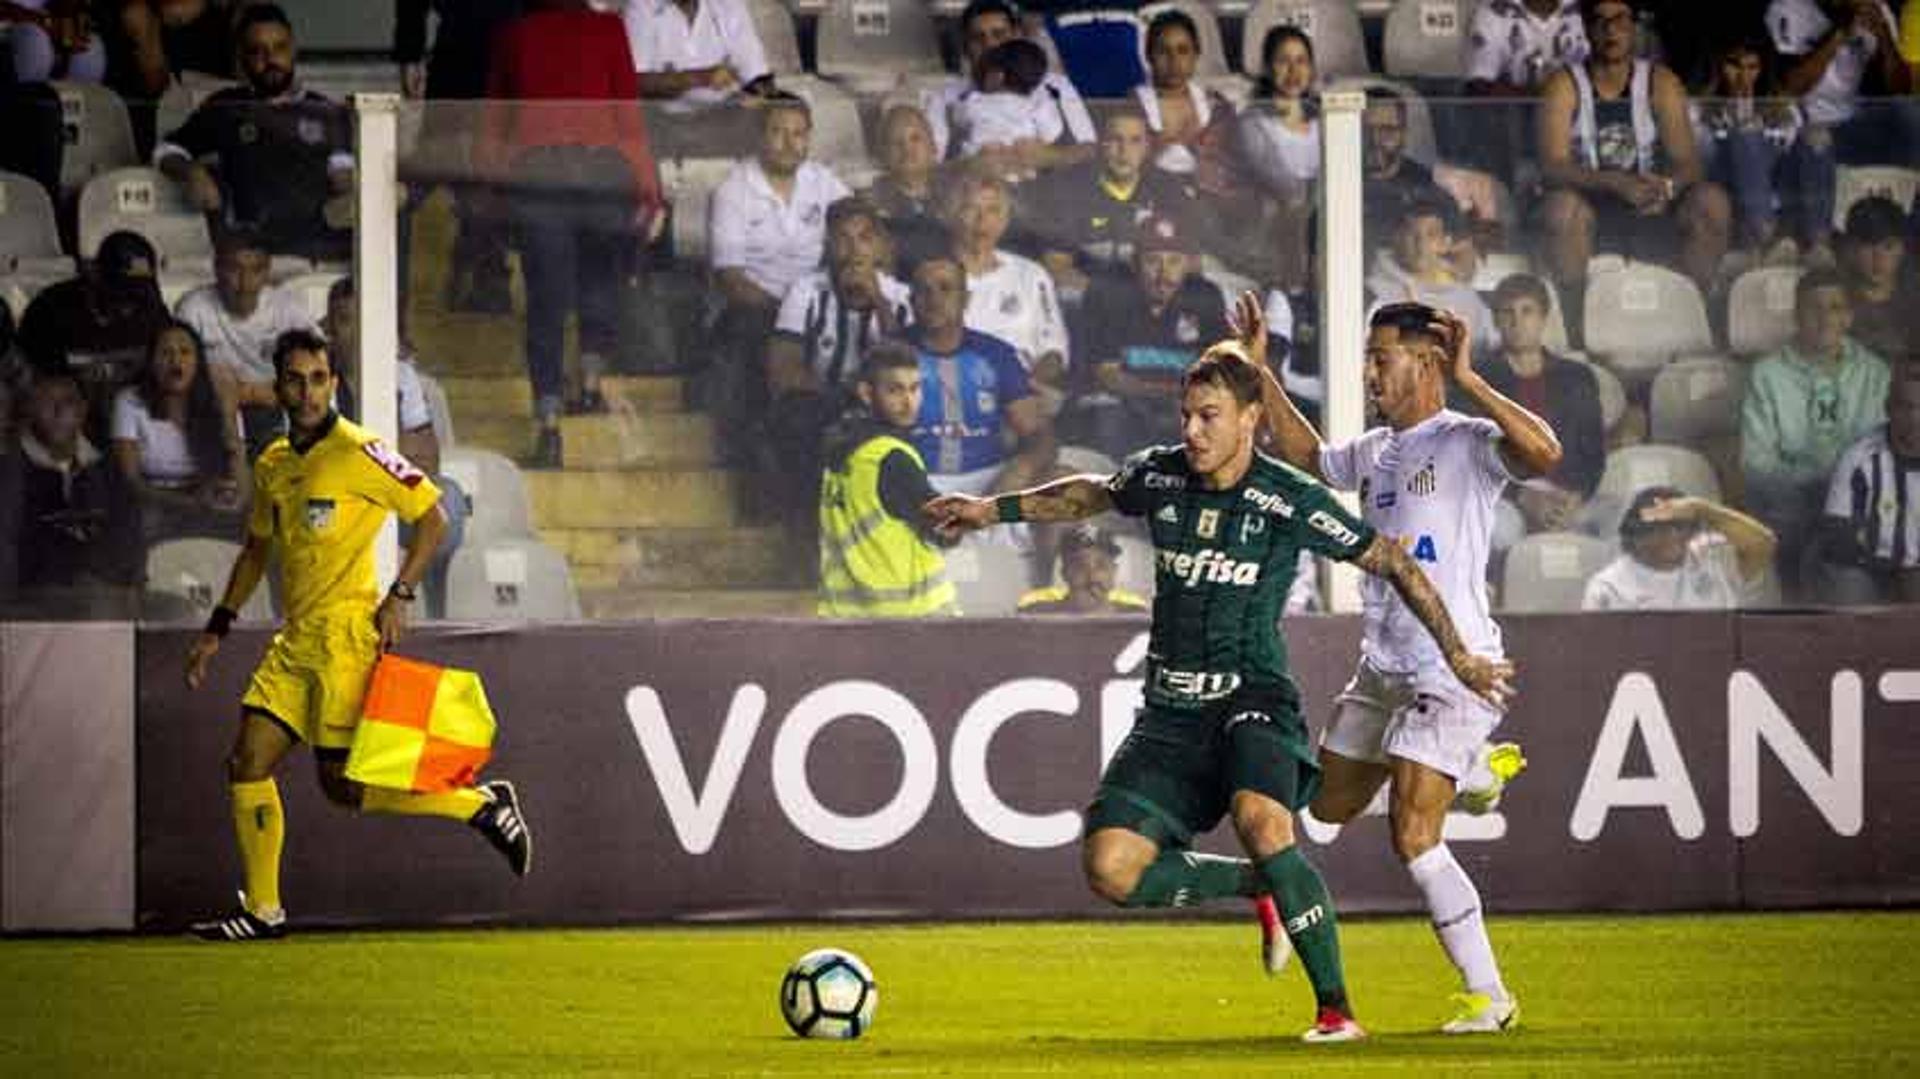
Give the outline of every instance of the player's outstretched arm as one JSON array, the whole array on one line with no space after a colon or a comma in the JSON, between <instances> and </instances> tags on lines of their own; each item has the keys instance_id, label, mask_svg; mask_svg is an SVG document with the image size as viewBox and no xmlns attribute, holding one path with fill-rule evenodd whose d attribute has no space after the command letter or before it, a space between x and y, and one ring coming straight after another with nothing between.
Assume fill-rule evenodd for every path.
<instances>
[{"instance_id":1,"label":"player's outstretched arm","mask_svg":"<svg viewBox=\"0 0 1920 1079\"><path fill-rule=\"evenodd\" d=\"M1515 668L1510 661L1477 655L1467 651L1440 596L1417 565L1397 543L1383 535L1378 535L1354 563L1367 572L1389 581L1408 608L1417 617L1439 646L1451 669L1464 685L1493 704L1503 707L1514 693L1511 681Z\"/></svg>"},{"instance_id":2,"label":"player's outstretched arm","mask_svg":"<svg viewBox=\"0 0 1920 1079\"><path fill-rule=\"evenodd\" d=\"M1073 521L1095 516L1114 507L1105 478L1088 474L1067 477L1021 491L987 498L956 494L945 495L929 501L921 508L937 534L953 537L997 523Z\"/></svg>"},{"instance_id":3,"label":"player's outstretched arm","mask_svg":"<svg viewBox=\"0 0 1920 1079\"><path fill-rule=\"evenodd\" d=\"M1547 475L1557 468L1562 458L1562 449L1556 434L1545 420L1498 391L1472 365L1472 347L1470 331L1466 322L1451 311L1439 310L1439 316L1448 333L1450 353L1446 367L1448 377L1477 408L1497 425L1501 431L1500 452L1509 469L1522 479Z\"/></svg>"},{"instance_id":4,"label":"player's outstretched arm","mask_svg":"<svg viewBox=\"0 0 1920 1079\"><path fill-rule=\"evenodd\" d=\"M265 573L271 548L271 538L257 536L248 530L239 553L235 558L223 596L207 628L195 640L189 651L185 675L189 688L196 689L204 682L207 669L217 651L233 616L247 601Z\"/></svg>"},{"instance_id":5,"label":"player's outstretched arm","mask_svg":"<svg viewBox=\"0 0 1920 1079\"><path fill-rule=\"evenodd\" d=\"M1231 319L1233 331L1262 376L1262 405L1268 431L1281 458L1291 465L1317 477L1322 477L1319 465L1321 436L1306 420L1285 391L1283 384L1267 362L1268 338L1263 309L1257 294L1250 290L1242 293L1235 304Z\"/></svg>"}]
</instances>

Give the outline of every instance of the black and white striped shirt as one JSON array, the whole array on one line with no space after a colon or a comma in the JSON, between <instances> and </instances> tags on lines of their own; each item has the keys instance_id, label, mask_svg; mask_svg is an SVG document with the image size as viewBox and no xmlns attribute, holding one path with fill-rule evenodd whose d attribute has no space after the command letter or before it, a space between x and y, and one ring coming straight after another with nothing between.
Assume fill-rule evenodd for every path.
<instances>
[{"instance_id":1,"label":"black and white striped shirt","mask_svg":"<svg viewBox=\"0 0 1920 1079\"><path fill-rule=\"evenodd\" d=\"M1830 482L1825 515L1843 522L1863 563L1879 569L1920 569L1920 458L1904 457L1893 451L1884 425L1855 442L1842 455Z\"/></svg>"},{"instance_id":2,"label":"black and white striped shirt","mask_svg":"<svg viewBox=\"0 0 1920 1079\"><path fill-rule=\"evenodd\" d=\"M787 291L776 319L775 333L803 344L807 363L820 379L823 388L850 385L858 375L865 349L881 338L880 321L875 312L857 312L846 309L835 292L829 271L817 270L800 279ZM904 327L910 322L908 286L891 276L882 273L879 278L881 295L891 309L896 326Z\"/></svg>"}]
</instances>

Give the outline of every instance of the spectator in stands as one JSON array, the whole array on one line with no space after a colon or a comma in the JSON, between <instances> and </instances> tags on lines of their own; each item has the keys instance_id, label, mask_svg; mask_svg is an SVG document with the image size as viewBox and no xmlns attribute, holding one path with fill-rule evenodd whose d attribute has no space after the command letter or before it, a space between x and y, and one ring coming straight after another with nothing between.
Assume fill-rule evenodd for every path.
<instances>
[{"instance_id":1,"label":"spectator in stands","mask_svg":"<svg viewBox=\"0 0 1920 1079\"><path fill-rule=\"evenodd\" d=\"M1047 72L1047 56L1039 44L1019 37L992 48L975 63L975 87L953 104L950 119L958 137L958 156L971 158L992 152L978 162L978 167L992 169L1012 180L1030 178L1036 171L1011 155L1025 144L1045 145L1053 134L1045 120L1047 114L1037 113L1032 104Z\"/></svg>"},{"instance_id":2,"label":"spectator in stands","mask_svg":"<svg viewBox=\"0 0 1920 1079\"><path fill-rule=\"evenodd\" d=\"M447 518L446 529L427 571L430 616L445 617L447 576L453 556L463 542L465 522L471 515L471 503L465 489L441 470L443 444L416 360L404 343L395 363L397 448L406 459L430 476L441 492L440 505ZM338 411L351 421L361 422L357 402L360 379L359 309L353 277L341 277L328 290L327 313L321 328L328 342L329 354L338 375ZM412 525L401 524L401 545L410 543Z\"/></svg>"},{"instance_id":3,"label":"spectator in stands","mask_svg":"<svg viewBox=\"0 0 1920 1079\"><path fill-rule=\"evenodd\" d=\"M1078 90L1070 78L1048 71L1028 100L1033 123L1041 137L989 155L989 164L1003 172L1043 170L1075 163L1087 158L1085 146L1094 140L1094 126ZM1023 38L1019 15L1010 0L970 0L959 19L962 74L921 92L920 106L929 122L937 157L957 156L957 141L949 135L954 108L969 93L980 88L981 65L986 55L1000 45Z\"/></svg>"},{"instance_id":4,"label":"spectator in stands","mask_svg":"<svg viewBox=\"0 0 1920 1079\"><path fill-rule=\"evenodd\" d=\"M1476 350L1484 354L1501 348L1501 339L1490 312L1471 283L1456 276L1452 256L1461 235L1458 213L1451 198L1444 194L1407 205L1392 236L1392 248L1379 257L1365 284L1374 303L1413 301L1435 305L1454 312L1469 324Z\"/></svg>"},{"instance_id":5,"label":"spectator in stands","mask_svg":"<svg viewBox=\"0 0 1920 1079\"><path fill-rule=\"evenodd\" d=\"M1086 303L1082 359L1091 363L1091 373L1077 379L1073 398L1062 420L1063 435L1072 443L1089 446L1118 459L1144 443L1177 443L1181 438L1179 410L1182 373L1209 344L1229 335L1227 301L1217 286L1198 275L1201 254L1182 221L1171 216L1155 216L1140 225L1135 248L1135 274L1124 279L1100 278L1091 290Z\"/></svg>"},{"instance_id":6,"label":"spectator in stands","mask_svg":"<svg viewBox=\"0 0 1920 1079\"><path fill-rule=\"evenodd\" d=\"M0 26L7 26L13 80L23 83L59 81L102 83L107 73L107 52L100 36L94 30L92 10L86 0L8 0L0 5Z\"/></svg>"},{"instance_id":7,"label":"spectator in stands","mask_svg":"<svg viewBox=\"0 0 1920 1079\"><path fill-rule=\"evenodd\" d=\"M1920 157L1915 141L1920 132L1912 110L1902 103L1877 103L1863 107L1860 99L1866 95L1902 96L1913 90L1913 75L1898 53L1896 20L1883 0L1771 0L1765 20L1784 65L1780 82L1787 93L1799 96L1809 124L1825 132L1837 161L1850 164L1911 162Z\"/></svg>"},{"instance_id":8,"label":"spectator in stands","mask_svg":"<svg viewBox=\"0 0 1920 1079\"><path fill-rule=\"evenodd\" d=\"M967 270L956 253L935 253L924 258L913 270L911 296L914 324L907 335L920 360L923 400L911 440L925 462L935 486L943 492L981 494L1018 490L1039 480L1053 462L1055 448L1051 424L1031 388L1026 371L1014 349L1004 341L969 328L965 318L969 305Z\"/></svg>"},{"instance_id":9,"label":"spectator in stands","mask_svg":"<svg viewBox=\"0 0 1920 1079\"><path fill-rule=\"evenodd\" d=\"M1408 123L1406 103L1397 92L1382 88L1369 88L1363 120L1364 146L1363 228L1368 249L1389 242L1407 211L1415 205L1446 201L1465 214L1464 229L1456 229L1456 275L1468 280L1481 234L1496 243L1499 227L1489 198L1481 197L1468 206L1439 181L1439 172L1407 155ZM1477 181L1485 175L1465 170L1455 170Z\"/></svg>"},{"instance_id":10,"label":"spectator in stands","mask_svg":"<svg viewBox=\"0 0 1920 1079\"><path fill-rule=\"evenodd\" d=\"M775 91L774 79L746 0L629 0L622 15L641 97L674 101L689 106L708 105L726 101L738 94L759 98Z\"/></svg>"},{"instance_id":11,"label":"spectator in stands","mask_svg":"<svg viewBox=\"0 0 1920 1079\"><path fill-rule=\"evenodd\" d=\"M1503 279L1493 293L1492 312L1502 343L1482 372L1494 389L1546 420L1561 441L1561 462L1551 474L1509 488L1531 532L1573 529L1582 506L1594 493L1604 472L1607 448L1597 380L1590 368L1549 352L1542 343L1552 302L1546 284L1531 274L1516 274Z\"/></svg>"},{"instance_id":12,"label":"spectator in stands","mask_svg":"<svg viewBox=\"0 0 1920 1079\"><path fill-rule=\"evenodd\" d=\"M474 131L477 107L469 104L487 98L492 41L497 30L524 12L524 0L399 0L394 11L393 56L400 69L402 93L410 100L428 102L421 114L420 155L439 144L464 142ZM450 310L498 314L512 313L507 224L503 214L484 212L483 201L468 184L452 186L457 229L448 267L445 303ZM428 188L411 186L399 242L402 294L409 282L411 215ZM427 47L428 16L431 11L435 28L431 51Z\"/></svg>"},{"instance_id":13,"label":"spectator in stands","mask_svg":"<svg viewBox=\"0 0 1920 1079\"><path fill-rule=\"evenodd\" d=\"M1779 535L1782 582L1791 588L1798 582L1804 548L1824 502L1829 478L1842 452L1877 424L1884 414L1889 372L1886 362L1851 338L1852 307L1843 278L1834 270L1812 270L1801 277L1796 289L1795 340L1753 366L1741 414L1741 456L1748 506Z\"/></svg>"},{"instance_id":14,"label":"spectator in stands","mask_svg":"<svg viewBox=\"0 0 1920 1079\"><path fill-rule=\"evenodd\" d=\"M879 130L882 172L863 194L877 207L895 245L896 265L913 265L921 255L947 245L946 230L940 220L937 187L939 156L927 115L913 105L897 104L886 109L881 118Z\"/></svg>"},{"instance_id":15,"label":"spectator in stands","mask_svg":"<svg viewBox=\"0 0 1920 1079\"><path fill-rule=\"evenodd\" d=\"M118 5L117 19L109 24L108 46L115 87L130 103L157 100L180 75L192 73L224 80L235 77L237 9L225 0L126 0Z\"/></svg>"},{"instance_id":16,"label":"spectator in stands","mask_svg":"<svg viewBox=\"0 0 1920 1079\"><path fill-rule=\"evenodd\" d=\"M549 0L501 28L493 41L488 108L477 153L482 174L507 180L527 291L525 348L538 428L533 467L556 468L562 464L561 412L596 413L608 408L599 383L619 338L618 286L630 271L640 248L657 238L665 223L658 179L640 109L632 60L618 18L573 0ZM577 314L580 378L574 393L565 393L564 330L570 314ZM590 106L566 102L606 102Z\"/></svg>"},{"instance_id":17,"label":"spectator in stands","mask_svg":"<svg viewBox=\"0 0 1920 1079\"><path fill-rule=\"evenodd\" d=\"M83 434L87 406L78 381L70 371L40 368L32 374L26 393L18 452L0 458L0 490L6 497L4 513L16 576L14 583L24 614L48 618L130 617L144 570L137 501L121 482L120 473Z\"/></svg>"},{"instance_id":18,"label":"spectator in stands","mask_svg":"<svg viewBox=\"0 0 1920 1079\"><path fill-rule=\"evenodd\" d=\"M1145 598L1116 586L1121 547L1110 531L1088 522L1082 522L1067 530L1059 542L1059 575L1062 583L1030 591L1019 599L1017 609L1021 615L1070 615L1135 614L1147 612L1149 605Z\"/></svg>"},{"instance_id":19,"label":"spectator in stands","mask_svg":"<svg viewBox=\"0 0 1920 1079\"><path fill-rule=\"evenodd\" d=\"M80 276L44 288L28 305L19 327L18 343L28 362L44 369L71 369L88 383L117 385L138 373L147 349L169 316L156 281L158 258L151 243L137 233L122 230L104 237L91 261L84 262Z\"/></svg>"},{"instance_id":20,"label":"spectator in stands","mask_svg":"<svg viewBox=\"0 0 1920 1079\"><path fill-rule=\"evenodd\" d=\"M1585 62L1589 49L1578 0L1483 0L1474 11L1468 47L1466 91L1473 95L1532 99L1539 95L1548 76L1566 66Z\"/></svg>"},{"instance_id":21,"label":"spectator in stands","mask_svg":"<svg viewBox=\"0 0 1920 1079\"><path fill-rule=\"evenodd\" d=\"M1820 533L1815 593L1822 601L1839 604L1920 603L1920 365L1909 362L1898 365L1887 389L1885 426L1868 433L1844 452L1828 486Z\"/></svg>"},{"instance_id":22,"label":"spectator in stands","mask_svg":"<svg viewBox=\"0 0 1920 1079\"><path fill-rule=\"evenodd\" d=\"M1889 198L1874 194L1856 202L1848 211L1841 247L1843 269L1847 275L1853 314L1851 337L1890 362L1911 356L1920 326L1920 292L1907 265L1907 215Z\"/></svg>"},{"instance_id":23,"label":"spectator in stands","mask_svg":"<svg viewBox=\"0 0 1920 1079\"><path fill-rule=\"evenodd\" d=\"M1052 275L1058 294L1074 304L1085 296L1092 280L1100 278L1128 278L1133 274L1134 246L1142 222L1151 216L1195 217L1195 193L1189 183L1151 164L1151 138L1144 115L1129 103L1103 111L1098 158L1050 175L1023 191L1022 233L1035 237L1043 264Z\"/></svg>"},{"instance_id":24,"label":"spectator in stands","mask_svg":"<svg viewBox=\"0 0 1920 1079\"><path fill-rule=\"evenodd\" d=\"M1176 8L1159 12L1148 25L1146 43L1151 79L1133 90L1157 142L1155 164L1169 172L1190 177L1200 191L1210 195L1229 193L1239 182L1232 157L1234 115L1231 105L1219 94L1205 89L1193 80L1200 54L1198 27L1187 13Z\"/></svg>"},{"instance_id":25,"label":"spectator in stands","mask_svg":"<svg viewBox=\"0 0 1920 1079\"><path fill-rule=\"evenodd\" d=\"M1284 24L1272 27L1263 40L1259 72L1252 101L1239 117L1238 144L1249 175L1287 207L1310 207L1321 170L1321 144L1315 60L1311 38L1297 27Z\"/></svg>"},{"instance_id":26,"label":"spectator in stands","mask_svg":"<svg viewBox=\"0 0 1920 1079\"><path fill-rule=\"evenodd\" d=\"M1653 61L1636 58L1634 7L1628 0L1582 0L1582 13L1591 49L1588 60L1551 75L1545 87L1536 133L1547 194L1541 203L1550 269L1571 310L1581 310L1589 258L1598 246L1644 258L1667 258L1671 235L1678 232L1678 267L1707 293L1713 290L1716 272L1730 242L1732 208L1724 190L1704 178L1688 114L1686 90L1672 71Z\"/></svg>"},{"instance_id":27,"label":"spectator in stands","mask_svg":"<svg viewBox=\"0 0 1920 1079\"><path fill-rule=\"evenodd\" d=\"M1639 490L1619 523L1622 553L1588 580L1582 605L1585 610L1696 610L1737 608L1755 602L1774 555L1775 538L1764 524L1743 513L1707 499L1687 496L1676 487L1659 486Z\"/></svg>"},{"instance_id":28,"label":"spectator in stands","mask_svg":"<svg viewBox=\"0 0 1920 1079\"><path fill-rule=\"evenodd\" d=\"M763 407L765 348L782 300L793 285L820 265L824 249L827 208L851 192L826 166L807 160L812 130L811 113L803 99L786 95L768 99L762 113L761 141L756 157L739 162L714 192L709 208L709 260L722 307L716 324L715 369L704 382L724 429L746 430L756 422Z\"/></svg>"},{"instance_id":29,"label":"spectator in stands","mask_svg":"<svg viewBox=\"0 0 1920 1079\"><path fill-rule=\"evenodd\" d=\"M199 336L184 322L167 323L154 337L138 382L119 391L113 403L110 447L125 486L141 501L143 531L148 541L187 534L209 534L229 539L236 533L249 478L232 382L207 363Z\"/></svg>"},{"instance_id":30,"label":"spectator in stands","mask_svg":"<svg viewBox=\"0 0 1920 1079\"><path fill-rule=\"evenodd\" d=\"M235 384L235 396L240 406L250 460L286 428L276 392L272 353L279 335L290 330L315 329L303 299L292 290L269 283L270 255L255 233L229 230L216 238L214 284L190 290L176 305L177 318L191 327L202 341L209 366Z\"/></svg>"},{"instance_id":31,"label":"spectator in stands","mask_svg":"<svg viewBox=\"0 0 1920 1079\"><path fill-rule=\"evenodd\" d=\"M1061 391L1070 359L1067 331L1053 281L1041 264L1001 248L1011 220L1012 198L1006 182L989 174L973 172L963 176L952 189L947 218L955 251L967 273L966 327L1009 343L1034 382L1053 395Z\"/></svg>"},{"instance_id":32,"label":"spectator in stands","mask_svg":"<svg viewBox=\"0 0 1920 1079\"><path fill-rule=\"evenodd\" d=\"M155 167L184 188L190 202L228 227L245 227L260 233L270 252L320 259L344 260L351 252L352 115L341 104L299 86L296 77L294 31L284 11L273 3L254 3L244 8L237 22L238 66L245 85L216 92L198 107L180 129L167 134L155 153Z\"/></svg>"},{"instance_id":33,"label":"spectator in stands","mask_svg":"<svg viewBox=\"0 0 1920 1079\"><path fill-rule=\"evenodd\" d=\"M812 536L807 524L817 503L820 440L829 423L856 403L852 391L862 357L879 341L901 335L910 320L909 287L892 275L892 243L876 206L862 197L852 196L834 202L827 211L826 267L808 274L792 285L782 303L767 350L768 414L765 469L768 480L765 500L782 520ZM812 543L801 543L798 548L811 551Z\"/></svg>"},{"instance_id":34,"label":"spectator in stands","mask_svg":"<svg viewBox=\"0 0 1920 1079\"><path fill-rule=\"evenodd\" d=\"M1763 38L1745 35L1718 49L1704 97L1689 106L1706 177L1730 191L1736 209L1739 245L1752 248L1768 262L1786 262L1804 248L1812 264L1831 264L1830 234L1834 177L1830 158L1812 151L1801 137L1803 123L1798 105L1778 95L1771 69L1773 54ZM1783 211L1791 212L1791 230L1782 234L1778 220Z\"/></svg>"}]
</instances>

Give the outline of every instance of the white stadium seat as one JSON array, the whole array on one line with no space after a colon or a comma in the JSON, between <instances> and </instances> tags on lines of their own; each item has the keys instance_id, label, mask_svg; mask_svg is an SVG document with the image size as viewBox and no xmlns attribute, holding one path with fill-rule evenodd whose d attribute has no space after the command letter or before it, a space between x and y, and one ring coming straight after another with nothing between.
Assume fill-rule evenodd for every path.
<instances>
[{"instance_id":1,"label":"white stadium seat","mask_svg":"<svg viewBox=\"0 0 1920 1079\"><path fill-rule=\"evenodd\" d=\"M146 562L146 589L180 598L192 612L191 621L204 621L222 597L234 562L240 551L239 545L231 541L211 538L179 538L154 544L148 551ZM238 613L240 621L265 623L273 621L274 613L268 589L263 581Z\"/></svg>"},{"instance_id":2,"label":"white stadium seat","mask_svg":"<svg viewBox=\"0 0 1920 1079\"><path fill-rule=\"evenodd\" d=\"M817 32L816 69L820 75L845 82L857 93L883 93L899 85L902 76L943 72L938 36L924 0L833 0L819 18Z\"/></svg>"},{"instance_id":3,"label":"white stadium seat","mask_svg":"<svg viewBox=\"0 0 1920 1079\"><path fill-rule=\"evenodd\" d=\"M48 193L37 180L20 174L0 171L0 273L16 272L72 274L74 261L66 255L61 245L53 203Z\"/></svg>"},{"instance_id":4,"label":"white stadium seat","mask_svg":"<svg viewBox=\"0 0 1920 1079\"><path fill-rule=\"evenodd\" d=\"M137 232L151 242L160 256L162 270L211 269L213 246L205 215L189 203L181 186L152 168L128 167L101 173L87 182L80 196L78 226L80 249L84 257L91 258L106 235L123 230Z\"/></svg>"},{"instance_id":5,"label":"white stadium seat","mask_svg":"<svg viewBox=\"0 0 1920 1079\"><path fill-rule=\"evenodd\" d=\"M691 263L704 262L708 246L708 214L712 193L736 164L729 158L697 158L662 164L660 169L662 186L673 207L672 234L676 257Z\"/></svg>"},{"instance_id":6,"label":"white stadium seat","mask_svg":"<svg viewBox=\"0 0 1920 1079\"><path fill-rule=\"evenodd\" d=\"M55 80L52 84L61 99L65 147L62 161L61 186L67 192L79 191L92 177L104 172L139 164L130 118L126 106L115 92L102 85Z\"/></svg>"},{"instance_id":7,"label":"white stadium seat","mask_svg":"<svg viewBox=\"0 0 1920 1079\"><path fill-rule=\"evenodd\" d=\"M1644 385L1675 354L1712 352L1714 343L1704 300L1692 281L1675 271L1636 261L1594 274L1589 280L1584 309L1587 348L1631 384Z\"/></svg>"},{"instance_id":8,"label":"white stadium seat","mask_svg":"<svg viewBox=\"0 0 1920 1079\"><path fill-rule=\"evenodd\" d=\"M945 552L946 572L955 589L960 612L971 617L990 617L1015 614L1019 598L1030 588L1032 560L1021 533L1001 528L970 534L957 546Z\"/></svg>"},{"instance_id":9,"label":"white stadium seat","mask_svg":"<svg viewBox=\"0 0 1920 1079\"><path fill-rule=\"evenodd\" d=\"M1399 0L1387 15L1384 26L1382 68L1396 78L1464 79L1467 72L1467 45L1476 4L1473 0Z\"/></svg>"},{"instance_id":10,"label":"white stadium seat","mask_svg":"<svg viewBox=\"0 0 1920 1079\"><path fill-rule=\"evenodd\" d=\"M1753 356L1772 351L1787 343L1795 332L1795 295L1797 283L1805 270L1792 266L1765 266L1747 271L1734 281L1729 294L1728 331L1729 347L1736 355Z\"/></svg>"},{"instance_id":11,"label":"white stadium seat","mask_svg":"<svg viewBox=\"0 0 1920 1079\"><path fill-rule=\"evenodd\" d=\"M1608 456L1605 470L1598 488L1583 513L1589 531L1607 537L1615 536L1620 516L1638 491L1654 486L1673 486L1688 495L1721 501L1722 490L1713 466L1707 457L1691 449L1670 445L1642 444L1614 450Z\"/></svg>"},{"instance_id":12,"label":"white stadium seat","mask_svg":"<svg viewBox=\"0 0 1920 1079\"><path fill-rule=\"evenodd\" d=\"M1649 411L1649 435L1654 441L1672 444L1700 445L1704 440L1738 434L1746 374L1745 366L1724 356L1704 355L1678 358L1659 372L1651 385Z\"/></svg>"},{"instance_id":13,"label":"white stadium seat","mask_svg":"<svg viewBox=\"0 0 1920 1079\"><path fill-rule=\"evenodd\" d=\"M529 538L533 535L530 502L524 478L517 466L503 455L474 447L463 446L452 449L443 448L441 470L456 481L467 494L471 503L471 515L467 523L467 544L482 544L493 541Z\"/></svg>"},{"instance_id":14,"label":"white stadium seat","mask_svg":"<svg viewBox=\"0 0 1920 1079\"><path fill-rule=\"evenodd\" d=\"M1110 475L1118 469L1118 463L1112 458L1092 448L1072 445L1063 445L1057 449L1056 462L1059 466L1076 474Z\"/></svg>"},{"instance_id":15,"label":"white stadium seat","mask_svg":"<svg viewBox=\"0 0 1920 1079\"><path fill-rule=\"evenodd\" d=\"M1516 613L1579 611L1587 580L1615 556L1614 545L1603 539L1571 532L1547 532L1527 536L1508 549L1503 571L1501 609Z\"/></svg>"},{"instance_id":16,"label":"white stadium seat","mask_svg":"<svg viewBox=\"0 0 1920 1079\"><path fill-rule=\"evenodd\" d=\"M1243 71L1257 77L1263 39L1273 26L1284 23L1298 27L1313 41L1317 68L1322 80L1370 74L1371 68L1366 55L1364 32L1360 16L1351 0L1258 0L1246 15L1242 39Z\"/></svg>"},{"instance_id":17,"label":"white stadium seat","mask_svg":"<svg viewBox=\"0 0 1920 1079\"><path fill-rule=\"evenodd\" d=\"M1847 213L1856 201L1871 195L1885 196L1895 202L1903 212L1912 209L1920 184L1920 170L1895 166L1843 166L1837 168L1833 224L1835 231L1844 230Z\"/></svg>"},{"instance_id":18,"label":"white stadium seat","mask_svg":"<svg viewBox=\"0 0 1920 1079\"><path fill-rule=\"evenodd\" d=\"M445 618L456 621L554 621L579 620L581 613L578 599L565 558L557 551L533 538L498 538L479 542L470 537L455 553L448 568Z\"/></svg>"},{"instance_id":19,"label":"white stadium seat","mask_svg":"<svg viewBox=\"0 0 1920 1079\"><path fill-rule=\"evenodd\" d=\"M327 312L328 294L334 283L347 275L330 271L306 271L276 282L279 287L293 292L301 298L309 316L317 326L325 319Z\"/></svg>"},{"instance_id":20,"label":"white stadium seat","mask_svg":"<svg viewBox=\"0 0 1920 1079\"><path fill-rule=\"evenodd\" d=\"M787 76L803 74L803 68L793 16L782 0L749 0L749 11L755 31L760 40L769 67L776 76Z\"/></svg>"}]
</instances>

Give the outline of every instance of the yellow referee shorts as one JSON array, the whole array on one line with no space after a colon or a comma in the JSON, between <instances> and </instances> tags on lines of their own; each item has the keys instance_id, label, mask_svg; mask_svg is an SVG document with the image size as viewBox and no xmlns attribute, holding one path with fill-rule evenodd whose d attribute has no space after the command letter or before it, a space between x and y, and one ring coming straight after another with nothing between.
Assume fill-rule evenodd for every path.
<instances>
[{"instance_id":1,"label":"yellow referee shorts","mask_svg":"<svg viewBox=\"0 0 1920 1079\"><path fill-rule=\"evenodd\" d=\"M348 749L360 719L365 692L378 655L378 636L370 610L329 614L279 631L253 674L242 702L242 708L270 713L305 743L317 748Z\"/></svg>"}]
</instances>

